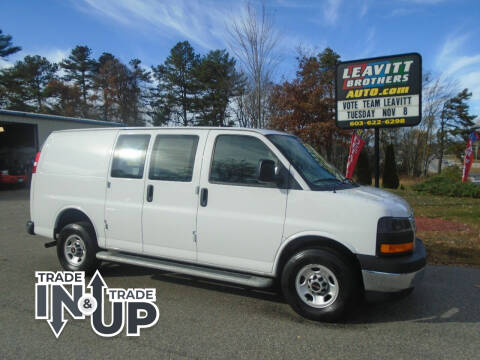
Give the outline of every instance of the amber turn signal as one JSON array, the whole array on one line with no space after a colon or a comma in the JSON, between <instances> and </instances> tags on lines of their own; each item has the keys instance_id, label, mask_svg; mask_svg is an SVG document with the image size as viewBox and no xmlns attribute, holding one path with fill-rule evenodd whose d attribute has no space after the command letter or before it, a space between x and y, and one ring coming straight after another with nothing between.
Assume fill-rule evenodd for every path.
<instances>
[{"instance_id":1,"label":"amber turn signal","mask_svg":"<svg viewBox=\"0 0 480 360\"><path fill-rule=\"evenodd\" d=\"M409 243L389 244L381 244L380 248L380 252L386 254L392 254L399 253L408 252L413 250L413 242L407 242Z\"/></svg>"}]
</instances>

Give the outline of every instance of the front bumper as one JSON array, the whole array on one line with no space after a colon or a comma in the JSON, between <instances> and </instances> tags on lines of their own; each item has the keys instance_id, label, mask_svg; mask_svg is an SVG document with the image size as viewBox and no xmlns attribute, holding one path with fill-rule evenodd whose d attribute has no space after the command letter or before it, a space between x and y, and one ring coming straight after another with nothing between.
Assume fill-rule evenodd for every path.
<instances>
[{"instance_id":1,"label":"front bumper","mask_svg":"<svg viewBox=\"0 0 480 360\"><path fill-rule=\"evenodd\" d=\"M422 241L420 239L416 239L415 249L413 253L405 256L393 257L380 257L364 255L357 255L361 266L364 286L366 291L390 292L396 292L414 287L420 282L423 277L426 263L426 251Z\"/></svg>"}]
</instances>

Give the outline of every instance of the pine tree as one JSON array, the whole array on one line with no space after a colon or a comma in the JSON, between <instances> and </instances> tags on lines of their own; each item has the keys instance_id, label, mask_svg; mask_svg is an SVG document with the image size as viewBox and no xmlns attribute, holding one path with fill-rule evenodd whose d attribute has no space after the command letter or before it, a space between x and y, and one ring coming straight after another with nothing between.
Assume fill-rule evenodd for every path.
<instances>
[{"instance_id":1,"label":"pine tree","mask_svg":"<svg viewBox=\"0 0 480 360\"><path fill-rule=\"evenodd\" d=\"M397 173L397 168L395 159L394 148L392 144L388 144L386 148L384 164L383 177L383 187L386 188L396 189L399 185L399 179Z\"/></svg>"},{"instance_id":2,"label":"pine tree","mask_svg":"<svg viewBox=\"0 0 480 360\"><path fill-rule=\"evenodd\" d=\"M1 28L0 31L0 58L4 58L17 52L21 50L21 47L17 46L13 46L12 41L12 36L7 34L3 34Z\"/></svg>"},{"instance_id":3,"label":"pine tree","mask_svg":"<svg viewBox=\"0 0 480 360\"><path fill-rule=\"evenodd\" d=\"M81 116L82 99L80 88L76 85L71 85L57 79L53 79L47 86L46 91L46 96L48 96L49 100L52 104L51 113L58 115L73 117Z\"/></svg>"},{"instance_id":4,"label":"pine tree","mask_svg":"<svg viewBox=\"0 0 480 360\"><path fill-rule=\"evenodd\" d=\"M469 134L473 129L475 116L469 115L469 108L467 101L471 98L472 94L468 89L464 89L454 97L445 102L440 119L440 126L437 133L439 149L438 155L439 157L438 173L441 173L442 169L442 164L444 155L448 148L461 159L461 155L464 149L465 143Z\"/></svg>"},{"instance_id":5,"label":"pine tree","mask_svg":"<svg viewBox=\"0 0 480 360\"><path fill-rule=\"evenodd\" d=\"M88 92L92 86L92 81L97 62L91 57L91 49L87 46L82 46L78 45L72 50L70 55L59 64L65 71L63 78L67 83L71 81L80 88L82 96L84 108L84 116L87 116L88 110L87 100Z\"/></svg>"},{"instance_id":6,"label":"pine tree","mask_svg":"<svg viewBox=\"0 0 480 360\"><path fill-rule=\"evenodd\" d=\"M367 150L363 148L359 155L358 162L355 171L356 178L358 183L362 185L371 185L372 183L372 173L369 162L369 158Z\"/></svg>"},{"instance_id":7,"label":"pine tree","mask_svg":"<svg viewBox=\"0 0 480 360\"><path fill-rule=\"evenodd\" d=\"M195 124L195 113L196 97L199 90L198 85L194 74L199 63L200 59L188 41L178 43L171 49L170 54L163 64L152 68L154 77L157 81L158 85L153 94L152 106L161 108L161 114L167 114L171 117L167 120L185 126Z\"/></svg>"},{"instance_id":8,"label":"pine tree","mask_svg":"<svg viewBox=\"0 0 480 360\"><path fill-rule=\"evenodd\" d=\"M132 121L135 126L145 125L145 121L141 113L145 111L147 89L149 84L151 83L150 72L142 68L140 59L132 59L129 63L130 67L129 71L131 87L130 90L130 94L132 110Z\"/></svg>"},{"instance_id":9,"label":"pine tree","mask_svg":"<svg viewBox=\"0 0 480 360\"><path fill-rule=\"evenodd\" d=\"M136 59L131 60L128 66L124 64L110 53L104 53L99 57L93 80L93 86L94 94L92 97L93 100L100 103L100 110L103 120L108 121L119 121L131 126L141 126L145 125L145 120L142 113L146 112L146 96L148 84L150 83L150 72L143 69L140 60Z\"/></svg>"},{"instance_id":10,"label":"pine tree","mask_svg":"<svg viewBox=\"0 0 480 360\"><path fill-rule=\"evenodd\" d=\"M115 105L117 101L116 92L116 85L118 74L117 68L119 67L119 60L109 53L103 53L98 60L93 79L93 86L96 93L92 96L93 100L100 103L99 108L101 114L101 118L105 121L117 121Z\"/></svg>"},{"instance_id":11,"label":"pine tree","mask_svg":"<svg viewBox=\"0 0 480 360\"><path fill-rule=\"evenodd\" d=\"M240 93L240 87L243 86L243 80L235 70L236 62L230 56L226 50L213 50L203 57L196 69L195 76L198 83L199 89L196 106L199 120L197 125L214 126L228 126L228 122L229 114L227 110L232 97Z\"/></svg>"},{"instance_id":12,"label":"pine tree","mask_svg":"<svg viewBox=\"0 0 480 360\"><path fill-rule=\"evenodd\" d=\"M16 62L14 66L2 71L2 83L6 83L8 108L16 110L31 111L49 111L45 101L48 95L46 90L48 83L54 79L58 68L57 64L49 62L45 57L36 56L27 56L22 60Z\"/></svg>"}]
</instances>

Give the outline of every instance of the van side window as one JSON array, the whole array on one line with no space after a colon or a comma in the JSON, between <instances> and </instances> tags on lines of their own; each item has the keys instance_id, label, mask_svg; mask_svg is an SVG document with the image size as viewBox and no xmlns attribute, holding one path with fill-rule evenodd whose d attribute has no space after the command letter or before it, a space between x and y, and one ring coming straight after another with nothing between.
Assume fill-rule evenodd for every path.
<instances>
[{"instance_id":1,"label":"van side window","mask_svg":"<svg viewBox=\"0 0 480 360\"><path fill-rule=\"evenodd\" d=\"M217 135L209 178L210 182L252 186L275 187L273 183L265 183L258 180L258 169L261 160L272 160L278 163L278 159L276 157L261 140L251 136L241 135Z\"/></svg>"},{"instance_id":2,"label":"van side window","mask_svg":"<svg viewBox=\"0 0 480 360\"><path fill-rule=\"evenodd\" d=\"M149 179L154 180L189 182L192 180L192 176L199 137L190 135L157 135L152 152L150 164Z\"/></svg>"},{"instance_id":3,"label":"van side window","mask_svg":"<svg viewBox=\"0 0 480 360\"><path fill-rule=\"evenodd\" d=\"M111 173L111 177L122 178L128 178L141 179L143 176L146 153L151 135L120 135L117 141L113 157Z\"/></svg>"}]
</instances>

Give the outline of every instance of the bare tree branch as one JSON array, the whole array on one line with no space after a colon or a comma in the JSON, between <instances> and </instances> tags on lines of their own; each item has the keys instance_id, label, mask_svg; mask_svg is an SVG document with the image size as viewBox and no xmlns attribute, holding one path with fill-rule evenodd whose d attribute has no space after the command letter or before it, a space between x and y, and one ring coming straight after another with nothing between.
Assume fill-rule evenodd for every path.
<instances>
[{"instance_id":1,"label":"bare tree branch","mask_svg":"<svg viewBox=\"0 0 480 360\"><path fill-rule=\"evenodd\" d=\"M253 106L251 125L253 127L266 127L268 115L268 91L271 83L271 79L273 71L278 62L278 58L275 54L275 49L278 45L279 37L278 32L275 30L273 18L267 14L265 2L263 1L259 12L248 2L245 3L245 11L239 19L233 19L227 28L230 38L228 42L232 52L241 62L250 81L250 88L253 95L253 102L249 101L245 102L244 106Z\"/></svg>"}]
</instances>

